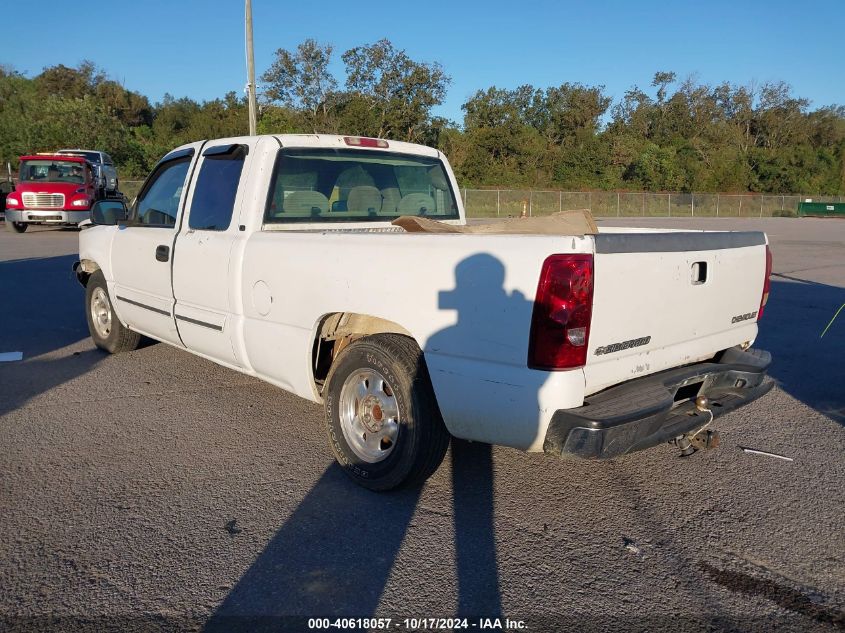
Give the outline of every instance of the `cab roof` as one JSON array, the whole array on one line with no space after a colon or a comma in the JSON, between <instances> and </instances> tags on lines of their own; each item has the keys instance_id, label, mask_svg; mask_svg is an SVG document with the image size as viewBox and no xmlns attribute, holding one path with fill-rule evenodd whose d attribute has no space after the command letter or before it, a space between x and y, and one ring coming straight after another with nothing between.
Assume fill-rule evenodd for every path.
<instances>
[{"instance_id":1,"label":"cab roof","mask_svg":"<svg viewBox=\"0 0 845 633\"><path fill-rule=\"evenodd\" d=\"M231 137L207 139L181 145L172 149L165 158L176 152L188 149L195 149L206 143L217 143L221 142L236 143L242 143L249 140L263 138L273 138L284 148L324 148L347 149L362 149L372 151L390 151L407 154L438 158L442 156L438 150L428 146L412 143L387 139L349 135L317 134L261 134L263 135ZM361 141L368 142L363 145Z\"/></svg>"}]
</instances>

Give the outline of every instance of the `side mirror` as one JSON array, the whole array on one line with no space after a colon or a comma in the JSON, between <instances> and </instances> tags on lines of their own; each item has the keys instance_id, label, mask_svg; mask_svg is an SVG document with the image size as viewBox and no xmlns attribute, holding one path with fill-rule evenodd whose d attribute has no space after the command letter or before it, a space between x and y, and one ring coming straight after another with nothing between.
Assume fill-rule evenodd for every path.
<instances>
[{"instance_id":1,"label":"side mirror","mask_svg":"<svg viewBox=\"0 0 845 633\"><path fill-rule=\"evenodd\" d=\"M98 200L91 208L91 220L94 225L116 225L125 221L128 216L127 208L123 201L119 200Z\"/></svg>"}]
</instances>

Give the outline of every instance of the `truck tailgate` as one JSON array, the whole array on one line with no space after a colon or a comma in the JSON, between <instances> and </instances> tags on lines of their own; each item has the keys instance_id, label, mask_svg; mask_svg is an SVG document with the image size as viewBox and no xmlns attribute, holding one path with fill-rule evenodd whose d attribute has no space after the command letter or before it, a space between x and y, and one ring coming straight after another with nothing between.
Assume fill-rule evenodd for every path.
<instances>
[{"instance_id":1,"label":"truck tailgate","mask_svg":"<svg viewBox=\"0 0 845 633\"><path fill-rule=\"evenodd\" d=\"M591 394L618 383L667 369L712 358L715 353L735 345L753 342L757 332L757 320L762 296L766 266L766 235L761 232L635 232L603 229L595 238L594 290L592 318L585 371L586 393Z\"/></svg>"}]
</instances>

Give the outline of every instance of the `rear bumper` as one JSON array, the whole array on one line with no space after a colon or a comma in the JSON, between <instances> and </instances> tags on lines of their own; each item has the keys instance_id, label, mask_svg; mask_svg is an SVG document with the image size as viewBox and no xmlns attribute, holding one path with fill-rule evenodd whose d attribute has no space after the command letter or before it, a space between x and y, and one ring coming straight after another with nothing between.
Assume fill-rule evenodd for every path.
<instances>
[{"instance_id":1,"label":"rear bumper","mask_svg":"<svg viewBox=\"0 0 845 633\"><path fill-rule=\"evenodd\" d=\"M12 210L7 209L5 212L5 220L12 222L58 224L76 225L80 222L90 218L90 212L88 209L76 211L65 210L61 209L34 209Z\"/></svg>"},{"instance_id":2,"label":"rear bumper","mask_svg":"<svg viewBox=\"0 0 845 633\"><path fill-rule=\"evenodd\" d=\"M544 441L544 452L563 457L577 457L589 459L608 459L656 445L699 428L710 420L709 414L696 411L694 401L697 395L707 396L714 419L762 396L772 388L774 381L765 374L772 356L764 350L742 350L737 347L725 350L718 362L706 362L673 369L624 383L588 397L582 407L557 411L553 416Z\"/></svg>"}]
</instances>

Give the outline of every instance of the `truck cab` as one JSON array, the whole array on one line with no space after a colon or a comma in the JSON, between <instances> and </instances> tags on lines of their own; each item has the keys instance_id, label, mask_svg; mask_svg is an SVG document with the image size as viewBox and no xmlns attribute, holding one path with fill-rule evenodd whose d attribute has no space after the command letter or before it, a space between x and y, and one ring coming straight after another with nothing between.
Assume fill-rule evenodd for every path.
<instances>
[{"instance_id":1,"label":"truck cab","mask_svg":"<svg viewBox=\"0 0 845 633\"><path fill-rule=\"evenodd\" d=\"M75 226L88 218L91 205L98 197L98 191L95 170L85 157L47 153L19 157L19 180L14 192L7 195L5 205L5 219L7 230L21 234L32 224Z\"/></svg>"}]
</instances>

